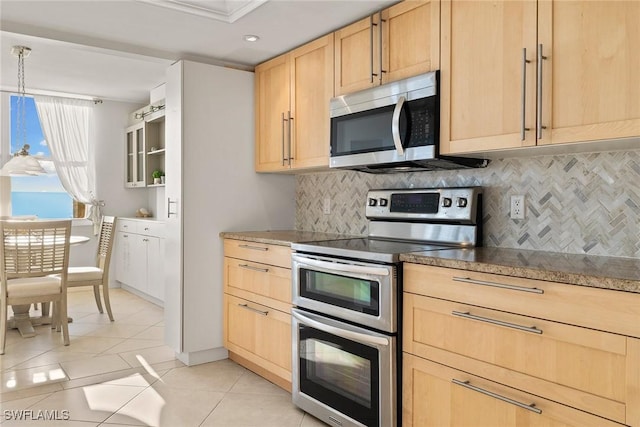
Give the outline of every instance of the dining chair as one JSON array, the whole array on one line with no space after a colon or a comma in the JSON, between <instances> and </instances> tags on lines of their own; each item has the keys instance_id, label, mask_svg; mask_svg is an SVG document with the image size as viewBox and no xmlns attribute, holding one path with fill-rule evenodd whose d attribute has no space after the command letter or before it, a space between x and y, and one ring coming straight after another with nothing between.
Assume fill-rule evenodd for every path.
<instances>
[{"instance_id":1,"label":"dining chair","mask_svg":"<svg viewBox=\"0 0 640 427\"><path fill-rule=\"evenodd\" d=\"M111 216L103 216L101 223L95 266L68 267L67 287L93 286L94 295L99 312L103 314L103 308L100 296L100 286L102 286L102 290L105 306L110 320L114 322L109 296L109 268L115 234L115 225L118 218Z\"/></svg>"},{"instance_id":2,"label":"dining chair","mask_svg":"<svg viewBox=\"0 0 640 427\"><path fill-rule=\"evenodd\" d=\"M61 327L65 347L69 345L69 338L67 314L67 289L66 285L70 243L71 220L59 220L55 221L0 221L0 300L0 354L4 354L6 338L8 305L28 305L41 302L53 302L53 322Z\"/></svg>"}]
</instances>

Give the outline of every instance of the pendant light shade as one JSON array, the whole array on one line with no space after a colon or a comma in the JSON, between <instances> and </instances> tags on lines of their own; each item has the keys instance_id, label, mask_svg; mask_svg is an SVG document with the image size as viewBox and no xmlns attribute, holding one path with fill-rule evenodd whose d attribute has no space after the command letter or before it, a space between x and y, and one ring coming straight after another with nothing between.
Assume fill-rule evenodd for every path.
<instances>
[{"instance_id":1,"label":"pendant light shade","mask_svg":"<svg viewBox=\"0 0 640 427\"><path fill-rule=\"evenodd\" d=\"M37 159L29 155L28 151L30 147L27 143L3 166L0 172L0 175L41 175L46 173Z\"/></svg>"}]
</instances>

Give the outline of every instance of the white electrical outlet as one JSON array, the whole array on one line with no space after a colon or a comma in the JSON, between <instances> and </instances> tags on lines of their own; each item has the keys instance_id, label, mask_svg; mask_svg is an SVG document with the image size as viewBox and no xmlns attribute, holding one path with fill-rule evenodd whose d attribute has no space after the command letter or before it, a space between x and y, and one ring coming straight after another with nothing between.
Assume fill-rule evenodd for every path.
<instances>
[{"instance_id":1,"label":"white electrical outlet","mask_svg":"<svg viewBox=\"0 0 640 427\"><path fill-rule=\"evenodd\" d=\"M525 195L515 195L511 196L510 219L525 219Z\"/></svg>"},{"instance_id":2,"label":"white electrical outlet","mask_svg":"<svg viewBox=\"0 0 640 427\"><path fill-rule=\"evenodd\" d=\"M329 197L328 197L324 199L323 204L323 212L325 215L329 215L331 212L331 201Z\"/></svg>"}]
</instances>

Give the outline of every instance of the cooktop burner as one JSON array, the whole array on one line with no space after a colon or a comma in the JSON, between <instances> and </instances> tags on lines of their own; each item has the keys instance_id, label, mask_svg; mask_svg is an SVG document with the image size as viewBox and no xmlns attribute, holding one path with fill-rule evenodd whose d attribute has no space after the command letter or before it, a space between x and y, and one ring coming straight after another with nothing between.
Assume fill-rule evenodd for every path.
<instances>
[{"instance_id":1,"label":"cooktop burner","mask_svg":"<svg viewBox=\"0 0 640 427\"><path fill-rule=\"evenodd\" d=\"M394 263L399 262L399 257L401 253L431 251L445 249L451 249L451 246L439 245L416 242L398 241L369 238L354 238L350 239L335 240L292 244L292 248L296 251L365 260L377 262L390 263Z\"/></svg>"}]
</instances>

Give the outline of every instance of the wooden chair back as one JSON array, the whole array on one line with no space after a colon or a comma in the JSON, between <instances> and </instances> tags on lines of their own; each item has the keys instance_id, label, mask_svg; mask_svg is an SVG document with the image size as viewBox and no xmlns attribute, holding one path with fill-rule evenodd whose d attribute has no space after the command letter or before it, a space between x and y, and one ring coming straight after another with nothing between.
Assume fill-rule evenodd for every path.
<instances>
[{"instance_id":1,"label":"wooden chair back","mask_svg":"<svg viewBox=\"0 0 640 427\"><path fill-rule=\"evenodd\" d=\"M34 277L55 274L60 274L66 277L69 260L69 245L71 229L71 220L58 220L56 221L0 221L0 246L2 250L0 257L0 274L3 274L3 282L10 279Z\"/></svg>"},{"instance_id":2,"label":"wooden chair back","mask_svg":"<svg viewBox=\"0 0 640 427\"><path fill-rule=\"evenodd\" d=\"M115 238L117 217L109 216L103 216L101 223L97 254L96 262L96 266L106 272L109 267L113 247L113 243Z\"/></svg>"}]
</instances>

